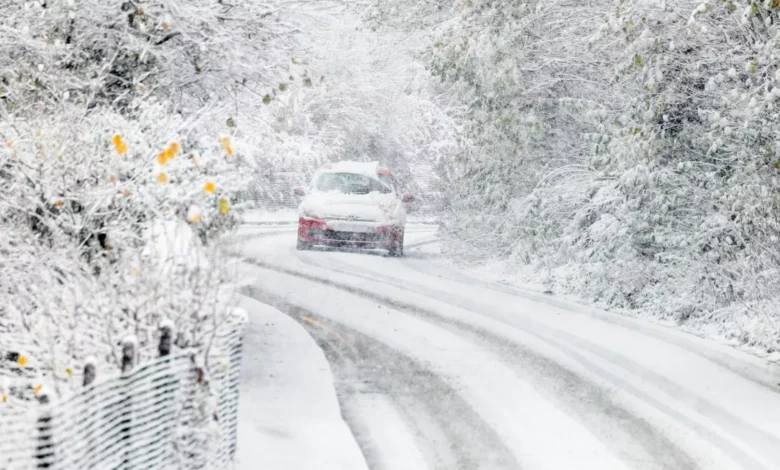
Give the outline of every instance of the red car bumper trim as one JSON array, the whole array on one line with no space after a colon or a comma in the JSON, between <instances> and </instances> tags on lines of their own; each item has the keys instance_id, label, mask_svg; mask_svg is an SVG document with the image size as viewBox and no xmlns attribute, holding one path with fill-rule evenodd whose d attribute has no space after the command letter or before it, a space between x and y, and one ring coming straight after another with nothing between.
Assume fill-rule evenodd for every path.
<instances>
[{"instance_id":1,"label":"red car bumper trim","mask_svg":"<svg viewBox=\"0 0 780 470\"><path fill-rule=\"evenodd\" d=\"M373 246L385 248L390 247L399 240L402 232L400 228L393 226L380 226L371 232L347 232L331 230L325 221L315 219L299 218L298 235L299 239L307 243L327 245L344 245Z\"/></svg>"}]
</instances>

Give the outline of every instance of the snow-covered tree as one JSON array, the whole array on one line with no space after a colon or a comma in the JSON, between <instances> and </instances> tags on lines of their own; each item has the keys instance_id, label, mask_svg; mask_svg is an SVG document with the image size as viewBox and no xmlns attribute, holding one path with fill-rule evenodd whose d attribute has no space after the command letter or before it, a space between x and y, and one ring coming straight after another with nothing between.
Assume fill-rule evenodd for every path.
<instances>
[{"instance_id":1,"label":"snow-covered tree","mask_svg":"<svg viewBox=\"0 0 780 470\"><path fill-rule=\"evenodd\" d=\"M412 35L394 31L378 32L372 29L353 11L334 1L296 9L295 13L304 35L296 37L303 53L292 58L288 65L288 78L270 93L269 109L273 116L271 139L277 139L279 143L271 143L281 155L295 155L300 160L310 162L307 177L322 162L337 160L377 160L393 168L401 183L417 190L409 164L433 165L454 150L454 132L452 119L435 103L429 73L415 57L422 32Z\"/></svg>"},{"instance_id":2,"label":"snow-covered tree","mask_svg":"<svg viewBox=\"0 0 780 470\"><path fill-rule=\"evenodd\" d=\"M773 247L779 228L776 215L778 152L776 143L779 90L777 68L777 2L736 1L714 2L669 1L660 3L628 2L620 4L608 22L612 32L629 44L617 68L618 78L634 84L636 93L627 101L614 127L614 135L606 151L592 159L593 166L615 179L605 189L613 194L612 201L597 208L586 205L591 220L612 219L612 240L637 262L617 265L610 275L613 282L622 277L625 295L636 294L638 304L651 304L659 295L677 299L663 311L683 322L698 316L737 317L746 319L739 330L720 333L765 343L778 341L777 335L759 329L776 330L771 305L776 301L774 274L778 267L777 251Z\"/></svg>"},{"instance_id":3,"label":"snow-covered tree","mask_svg":"<svg viewBox=\"0 0 780 470\"><path fill-rule=\"evenodd\" d=\"M718 334L769 347L778 346L775 285L777 226L778 128L777 17L780 6L777 1L597 0L587 2L522 0L502 2L488 0L416 2L377 0L368 5L366 16L379 28L429 32L426 52L420 55L441 82L436 103L446 109L460 131L458 150L439 163L450 208L444 223L447 233L483 258L486 254L511 260L515 269L612 306L646 311L681 322L714 323Z\"/></svg>"}]
</instances>

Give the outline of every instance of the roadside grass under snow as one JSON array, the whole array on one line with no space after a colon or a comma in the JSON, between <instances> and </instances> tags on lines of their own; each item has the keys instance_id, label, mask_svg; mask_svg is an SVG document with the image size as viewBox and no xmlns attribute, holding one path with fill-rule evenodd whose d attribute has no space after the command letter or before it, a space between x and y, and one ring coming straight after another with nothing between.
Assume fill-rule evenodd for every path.
<instances>
[{"instance_id":1,"label":"roadside grass under snow","mask_svg":"<svg viewBox=\"0 0 780 470\"><path fill-rule=\"evenodd\" d=\"M777 332L769 328L768 323L771 319L754 316L727 314L690 317L683 322L671 315L671 306L678 300L668 296L659 296L651 307L635 309L616 307L604 301L592 300L582 295L584 280L577 276L577 267L572 265L558 267L548 271L510 259L492 259L480 261L464 260L458 253L463 247L445 242L442 256L436 262L451 269L456 269L467 276L487 282L492 282L541 294L576 305L598 308L630 317L641 318L668 327L681 330L699 337L714 340L722 344L728 345L771 362L780 362L780 351L765 345L772 344L772 335ZM735 336L736 332L749 330L759 344L746 343Z\"/></svg>"}]
</instances>

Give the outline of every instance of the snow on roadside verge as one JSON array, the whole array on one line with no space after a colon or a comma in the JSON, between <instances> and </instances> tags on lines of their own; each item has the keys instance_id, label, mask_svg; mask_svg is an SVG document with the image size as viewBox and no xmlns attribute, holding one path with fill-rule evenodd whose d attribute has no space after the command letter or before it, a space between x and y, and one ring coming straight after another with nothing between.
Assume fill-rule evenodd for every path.
<instances>
[{"instance_id":1,"label":"snow on roadside verge","mask_svg":"<svg viewBox=\"0 0 780 470\"><path fill-rule=\"evenodd\" d=\"M749 354L768 364L780 365L780 351L768 351L764 348L747 345L726 337L715 329L713 325L700 321L680 324L668 318L662 318L647 310L632 310L611 306L605 303L591 300L562 288L553 293L544 282L534 281L534 273L530 267L518 269L517 265L508 260L492 261L480 263L468 263L451 256L439 258L436 264L451 271L457 272L470 279L478 279L483 282L490 283L523 292L535 300L570 310L582 312L599 312L617 315L614 321L619 321L621 317L637 319L647 322L647 328L657 327L666 332L666 336L678 334L684 336L691 335L688 342L693 342L705 349L720 349L714 345L727 346L739 357L739 352ZM750 371L742 371L754 380L774 386L778 383L776 379L777 367L772 372ZM732 364L729 359L719 355L725 363ZM729 368L741 367L733 365Z\"/></svg>"},{"instance_id":2,"label":"snow on roadside verge","mask_svg":"<svg viewBox=\"0 0 780 470\"><path fill-rule=\"evenodd\" d=\"M243 223L248 224L266 224L289 223L294 223L298 221L298 214L296 209L288 209L266 210L258 209L256 210L248 210L242 215Z\"/></svg>"},{"instance_id":3,"label":"snow on roadside verge","mask_svg":"<svg viewBox=\"0 0 780 470\"><path fill-rule=\"evenodd\" d=\"M271 468L276 469L368 469L365 460L349 428L342 418L329 365L322 351L301 325L280 311L268 305L241 295L239 305L249 313L244 339L239 411L237 469Z\"/></svg>"}]
</instances>

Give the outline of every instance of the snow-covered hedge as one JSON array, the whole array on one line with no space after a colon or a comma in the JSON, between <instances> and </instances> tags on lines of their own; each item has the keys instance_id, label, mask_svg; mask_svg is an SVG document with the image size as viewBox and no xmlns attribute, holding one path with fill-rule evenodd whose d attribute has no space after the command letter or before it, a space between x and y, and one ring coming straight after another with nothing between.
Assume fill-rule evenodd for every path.
<instances>
[{"instance_id":1,"label":"snow-covered hedge","mask_svg":"<svg viewBox=\"0 0 780 470\"><path fill-rule=\"evenodd\" d=\"M402 27L432 31L422 56L449 89L447 103L458 103L449 113L463 123L460 149L440 166L450 213L444 220L447 234L460 244L457 252L510 260L516 273L615 307L669 319L690 328L768 349L780 348L778 305L780 161L780 133L779 4L776 0L668 1L483 0L430 2L373 2L370 15L380 23L403 17Z\"/></svg>"},{"instance_id":2,"label":"snow-covered hedge","mask_svg":"<svg viewBox=\"0 0 780 470\"><path fill-rule=\"evenodd\" d=\"M274 2L191 0L156 2L109 0L5 2L0 20L0 171L0 312L0 374L22 375L22 369L35 370L36 381L67 390L89 355L97 358L99 372L118 365L118 340L131 333L139 338L141 357L155 356L157 328L165 320L175 321L178 346L204 347L223 316L227 278L216 247L219 236L235 224L236 193L247 186L252 170L249 159L253 131L236 119L235 108L261 109L266 105L254 96L276 83L280 62L289 60L288 27L280 22Z\"/></svg>"}]
</instances>

